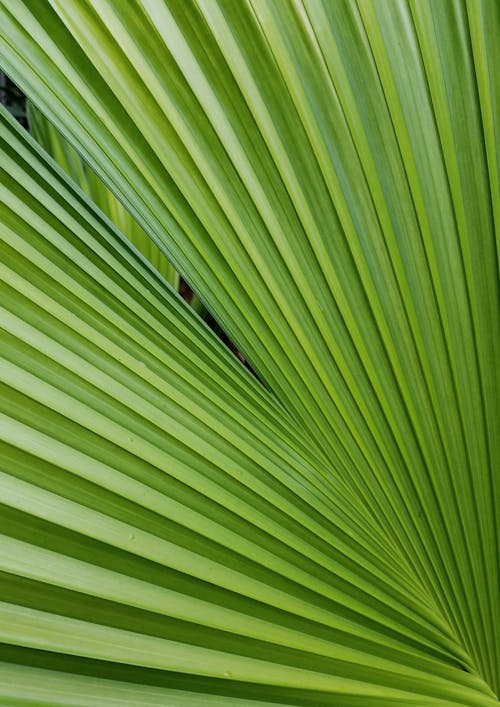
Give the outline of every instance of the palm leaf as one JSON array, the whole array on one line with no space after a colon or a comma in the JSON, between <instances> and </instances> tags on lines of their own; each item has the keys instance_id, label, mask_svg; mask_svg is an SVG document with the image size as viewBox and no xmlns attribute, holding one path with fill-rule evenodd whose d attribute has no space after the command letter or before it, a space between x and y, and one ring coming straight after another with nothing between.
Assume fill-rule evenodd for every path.
<instances>
[{"instance_id":1,"label":"palm leaf","mask_svg":"<svg viewBox=\"0 0 500 707\"><path fill-rule=\"evenodd\" d=\"M291 705L486 705L498 703L498 508L499 332L498 303L499 153L496 125L500 95L496 35L500 27L497 2L207 2L1 1L0 64L105 181L142 227L190 283L262 378L265 389L242 368L123 238L7 118L2 118L2 219L5 225L3 352L4 418L2 629L6 700L29 703L36 683L61 704L95 704L95 695L124 704L212 704L277 703Z\"/></svg>"}]
</instances>

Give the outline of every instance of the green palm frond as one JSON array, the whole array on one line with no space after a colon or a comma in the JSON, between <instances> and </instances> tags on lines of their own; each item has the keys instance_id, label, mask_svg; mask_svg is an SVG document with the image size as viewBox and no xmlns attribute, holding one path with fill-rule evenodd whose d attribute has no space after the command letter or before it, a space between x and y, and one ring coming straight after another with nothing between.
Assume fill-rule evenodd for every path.
<instances>
[{"instance_id":1,"label":"green palm frond","mask_svg":"<svg viewBox=\"0 0 500 707\"><path fill-rule=\"evenodd\" d=\"M0 0L0 65L103 180L136 221L187 280L265 384L250 375L118 231L7 116L1 115L2 324L2 511L0 636L1 704L298 705L352 707L486 705L499 703L499 381L500 83L500 5L496 0L442 1L224 0Z\"/></svg>"}]
</instances>

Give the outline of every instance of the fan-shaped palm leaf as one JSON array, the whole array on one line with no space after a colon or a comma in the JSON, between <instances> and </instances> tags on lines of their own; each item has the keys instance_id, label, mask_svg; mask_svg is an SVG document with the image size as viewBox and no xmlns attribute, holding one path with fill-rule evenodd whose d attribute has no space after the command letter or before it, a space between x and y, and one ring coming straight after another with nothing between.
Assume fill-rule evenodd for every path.
<instances>
[{"instance_id":1,"label":"fan-shaped palm leaf","mask_svg":"<svg viewBox=\"0 0 500 707\"><path fill-rule=\"evenodd\" d=\"M2 435L3 443L0 637L5 679L0 692L6 704L144 704L419 705L494 705L498 688L499 291L497 237L500 224L498 118L500 5L493 0L428 2L229 1L1 0L0 64L92 166L198 293L265 382L265 388L244 370L125 240L6 117L2 118Z\"/></svg>"}]
</instances>

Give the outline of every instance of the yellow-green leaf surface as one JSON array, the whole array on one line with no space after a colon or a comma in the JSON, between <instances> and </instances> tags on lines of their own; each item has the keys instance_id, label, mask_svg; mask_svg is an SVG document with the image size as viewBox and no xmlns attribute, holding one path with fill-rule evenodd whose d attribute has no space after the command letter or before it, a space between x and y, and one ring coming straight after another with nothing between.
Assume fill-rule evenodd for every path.
<instances>
[{"instance_id":1,"label":"yellow-green leaf surface","mask_svg":"<svg viewBox=\"0 0 500 707\"><path fill-rule=\"evenodd\" d=\"M264 386L243 368L125 239L5 115L1 123L2 314L1 333L2 539L0 543L0 654L4 679L0 693L4 704L94 704L416 706L498 704L499 622L498 528L500 384L498 233L500 222L498 121L500 4L493 0L470 2L207 0L0 0L0 65L80 153L192 286L264 382Z\"/></svg>"}]
</instances>

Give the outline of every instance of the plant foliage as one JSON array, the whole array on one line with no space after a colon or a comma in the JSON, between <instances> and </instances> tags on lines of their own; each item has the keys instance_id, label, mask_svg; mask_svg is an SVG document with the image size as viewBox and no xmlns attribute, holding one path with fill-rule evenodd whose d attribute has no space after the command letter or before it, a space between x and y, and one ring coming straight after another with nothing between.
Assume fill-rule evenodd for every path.
<instances>
[{"instance_id":1,"label":"plant foliage","mask_svg":"<svg viewBox=\"0 0 500 707\"><path fill-rule=\"evenodd\" d=\"M500 383L499 279L500 185L500 2L487 0L0 0L0 65L86 161L196 292L264 382L252 377L115 226L4 111L0 119L1 331L0 701L2 705L212 705L488 707L498 704L499 668L498 532Z\"/></svg>"}]
</instances>

